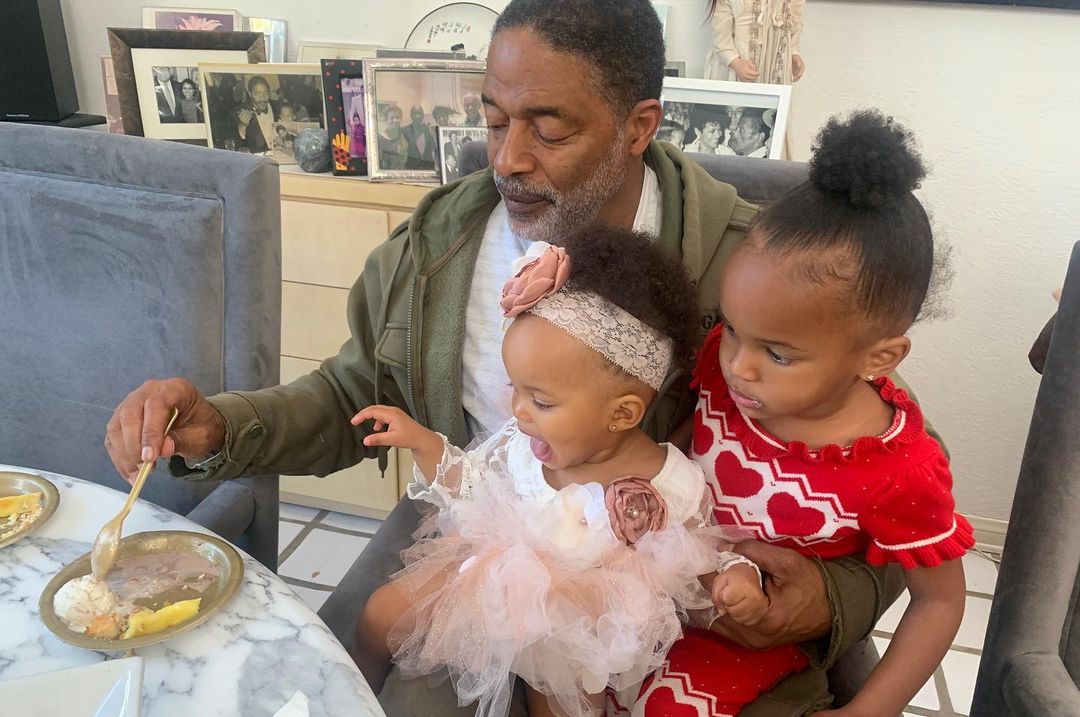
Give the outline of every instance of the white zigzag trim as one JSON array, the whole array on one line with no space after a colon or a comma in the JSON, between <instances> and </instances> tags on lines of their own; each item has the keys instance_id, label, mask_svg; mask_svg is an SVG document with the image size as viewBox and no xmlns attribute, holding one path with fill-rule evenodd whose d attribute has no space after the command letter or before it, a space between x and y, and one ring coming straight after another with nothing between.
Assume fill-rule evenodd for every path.
<instances>
[{"instance_id":1,"label":"white zigzag trim","mask_svg":"<svg viewBox=\"0 0 1080 717\"><path fill-rule=\"evenodd\" d=\"M958 527L954 516L951 528L944 532L936 536L929 538L908 543L891 545L886 545L874 539L874 544L884 550L897 551L925 547L939 542L952 536Z\"/></svg>"},{"instance_id":2,"label":"white zigzag trim","mask_svg":"<svg viewBox=\"0 0 1080 717\"><path fill-rule=\"evenodd\" d=\"M690 677L687 673L669 671L670 663L666 660L653 676L653 681L646 692L635 704L632 717L644 717L644 709L650 695L659 687L666 687L670 688L675 698L680 700L675 704L697 708L699 717L736 717L729 714L716 711L717 697L714 695L692 689ZM690 701L680 701L684 698Z\"/></svg>"}]
</instances>

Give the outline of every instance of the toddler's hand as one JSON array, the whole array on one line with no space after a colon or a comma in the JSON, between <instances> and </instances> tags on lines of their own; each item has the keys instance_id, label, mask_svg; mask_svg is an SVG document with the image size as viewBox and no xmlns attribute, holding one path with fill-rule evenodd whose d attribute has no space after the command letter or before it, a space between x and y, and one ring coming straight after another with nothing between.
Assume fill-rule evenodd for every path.
<instances>
[{"instance_id":1,"label":"toddler's hand","mask_svg":"<svg viewBox=\"0 0 1080 717\"><path fill-rule=\"evenodd\" d=\"M759 73L755 63L741 58L735 58L729 65L736 75L739 80L745 82L755 82L758 78Z\"/></svg>"},{"instance_id":2,"label":"toddler's hand","mask_svg":"<svg viewBox=\"0 0 1080 717\"><path fill-rule=\"evenodd\" d=\"M725 570L715 578L712 588L712 597L715 607L727 615L739 625L752 626L758 623L768 611L769 601L761 586L757 571L749 565L737 564Z\"/></svg>"}]
</instances>

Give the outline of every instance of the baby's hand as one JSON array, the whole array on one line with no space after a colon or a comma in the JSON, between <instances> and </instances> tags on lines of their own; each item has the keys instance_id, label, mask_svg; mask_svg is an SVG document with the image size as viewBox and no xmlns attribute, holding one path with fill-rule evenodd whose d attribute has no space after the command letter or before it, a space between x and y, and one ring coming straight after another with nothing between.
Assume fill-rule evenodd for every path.
<instances>
[{"instance_id":1,"label":"baby's hand","mask_svg":"<svg viewBox=\"0 0 1080 717\"><path fill-rule=\"evenodd\" d=\"M374 432L366 436L363 441L365 446L390 446L414 450L429 442L432 432L422 426L404 411L394 407L379 405L373 405L362 410L353 416L350 422L354 425L358 426L366 421L374 420Z\"/></svg>"},{"instance_id":2,"label":"baby's hand","mask_svg":"<svg viewBox=\"0 0 1080 717\"><path fill-rule=\"evenodd\" d=\"M758 623L768 611L769 601L762 589L757 571L752 566L745 564L736 564L721 572L714 581L712 588L712 599L716 608L731 617L736 623L746 626L752 626Z\"/></svg>"}]
</instances>

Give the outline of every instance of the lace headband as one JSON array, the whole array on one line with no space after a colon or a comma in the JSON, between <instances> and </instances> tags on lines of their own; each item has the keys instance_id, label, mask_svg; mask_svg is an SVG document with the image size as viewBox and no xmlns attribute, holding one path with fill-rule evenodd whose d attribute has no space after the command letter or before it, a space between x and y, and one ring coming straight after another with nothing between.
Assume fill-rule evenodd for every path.
<instances>
[{"instance_id":1,"label":"lace headband","mask_svg":"<svg viewBox=\"0 0 1080 717\"><path fill-rule=\"evenodd\" d=\"M673 354L673 342L660 332L595 293L577 290L568 282L571 261L563 249L543 242L534 242L526 255L513 264L514 276L504 285L500 304L506 317L511 318L527 312L546 320L573 336L627 373L637 378L655 390L660 389L667 375Z\"/></svg>"}]
</instances>

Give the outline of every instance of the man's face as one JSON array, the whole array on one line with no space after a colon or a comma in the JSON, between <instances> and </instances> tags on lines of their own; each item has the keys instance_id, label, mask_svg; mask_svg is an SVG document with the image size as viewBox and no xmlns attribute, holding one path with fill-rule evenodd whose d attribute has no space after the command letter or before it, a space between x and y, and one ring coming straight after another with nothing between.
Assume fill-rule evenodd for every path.
<instances>
[{"instance_id":1,"label":"man's face","mask_svg":"<svg viewBox=\"0 0 1080 717\"><path fill-rule=\"evenodd\" d=\"M251 87L250 92L251 99L257 111L261 113L266 111L269 104L270 96L270 91L269 86L261 82L257 82Z\"/></svg>"},{"instance_id":2,"label":"man's face","mask_svg":"<svg viewBox=\"0 0 1080 717\"><path fill-rule=\"evenodd\" d=\"M171 78L171 71L165 67L155 67L153 70L158 83L167 83Z\"/></svg>"},{"instance_id":3,"label":"man's face","mask_svg":"<svg viewBox=\"0 0 1080 717\"><path fill-rule=\"evenodd\" d=\"M751 117L743 117L740 121L732 135L730 146L737 154L745 156L763 146L765 142L764 133L759 131L755 119Z\"/></svg>"},{"instance_id":4,"label":"man's face","mask_svg":"<svg viewBox=\"0 0 1080 717\"><path fill-rule=\"evenodd\" d=\"M714 149L718 146L722 134L719 122L713 121L709 121L703 126L701 139L702 145L710 149Z\"/></svg>"},{"instance_id":5,"label":"man's face","mask_svg":"<svg viewBox=\"0 0 1080 717\"><path fill-rule=\"evenodd\" d=\"M481 113L480 111L481 103L480 98L474 95L467 95L463 100L463 107L468 118L475 120L479 118Z\"/></svg>"},{"instance_id":6,"label":"man's face","mask_svg":"<svg viewBox=\"0 0 1080 717\"><path fill-rule=\"evenodd\" d=\"M410 111L410 115L411 121L414 126L419 126L423 122L424 116L424 112L422 108L418 106L413 106Z\"/></svg>"},{"instance_id":7,"label":"man's face","mask_svg":"<svg viewBox=\"0 0 1080 717\"><path fill-rule=\"evenodd\" d=\"M284 105L281 109L279 118L283 121L295 121L295 114L293 108L289 105Z\"/></svg>"},{"instance_id":8,"label":"man's face","mask_svg":"<svg viewBox=\"0 0 1080 717\"><path fill-rule=\"evenodd\" d=\"M517 236L532 241L554 241L590 223L607 203L622 187L627 175L630 158L623 127L607 103L599 99L591 65L577 57L554 50L531 31L517 28L499 31L491 44L483 89L483 102L489 129L488 155L495 174L495 181L507 207L511 229Z\"/></svg>"}]
</instances>

